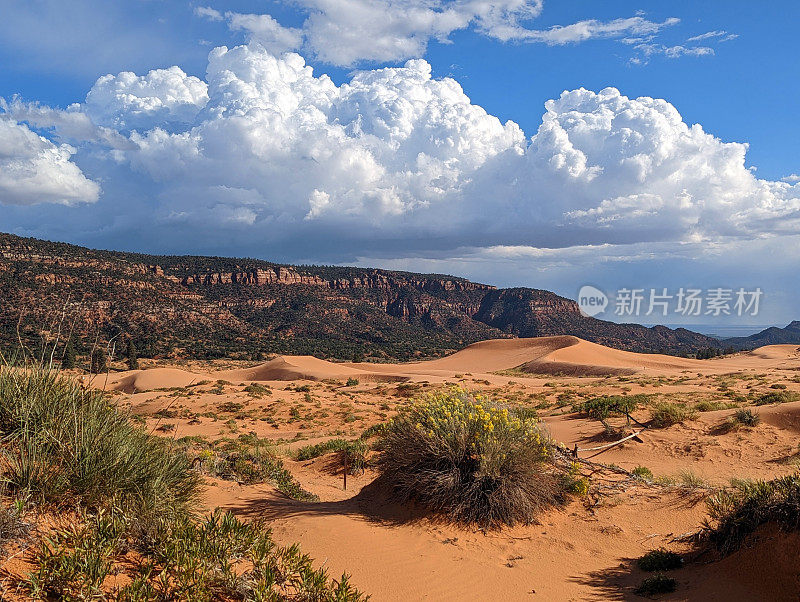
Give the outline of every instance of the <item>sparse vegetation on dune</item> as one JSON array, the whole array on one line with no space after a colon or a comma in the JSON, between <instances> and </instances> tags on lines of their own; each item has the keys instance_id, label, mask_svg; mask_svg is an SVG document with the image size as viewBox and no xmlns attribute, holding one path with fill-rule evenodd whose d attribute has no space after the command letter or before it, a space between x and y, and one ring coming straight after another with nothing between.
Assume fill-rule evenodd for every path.
<instances>
[{"instance_id":1,"label":"sparse vegetation on dune","mask_svg":"<svg viewBox=\"0 0 800 602\"><path fill-rule=\"evenodd\" d=\"M773 523L788 531L800 531L800 472L796 474L768 481L758 481L740 480L734 482L731 487L717 493L707 501L710 517L716 524L706 523L706 533L709 539L724 556L740 548L747 537L762 525Z\"/></svg>"},{"instance_id":2,"label":"sparse vegetation on dune","mask_svg":"<svg viewBox=\"0 0 800 602\"><path fill-rule=\"evenodd\" d=\"M542 510L563 503L565 496L565 479L570 480L569 471L555 466L553 445L537 421L516 416L504 407L459 389L453 389L428 396L394 418L380 442L378 466L384 480L401 501L414 500L455 522L493 527L532 522Z\"/></svg>"},{"instance_id":3,"label":"sparse vegetation on dune","mask_svg":"<svg viewBox=\"0 0 800 602\"><path fill-rule=\"evenodd\" d=\"M296 546L277 546L264 522L244 523L230 514L216 512L203 519L193 513L201 481L199 473L191 469L189 457L174 444L137 428L100 392L83 389L79 384L45 368L3 366L0 370L0 470L7 486L0 510L0 546L13 537L24 536L29 528L23 519L25 505L36 504L40 513L52 516L52 525L39 525L31 557L34 569L23 585L33 599L153 601L158 600L216 600L356 602L367 599L350 585L346 576L334 581ZM270 478L286 488L300 485L266 449L263 454L227 456L226 460L237 474Z\"/></svg>"}]
</instances>

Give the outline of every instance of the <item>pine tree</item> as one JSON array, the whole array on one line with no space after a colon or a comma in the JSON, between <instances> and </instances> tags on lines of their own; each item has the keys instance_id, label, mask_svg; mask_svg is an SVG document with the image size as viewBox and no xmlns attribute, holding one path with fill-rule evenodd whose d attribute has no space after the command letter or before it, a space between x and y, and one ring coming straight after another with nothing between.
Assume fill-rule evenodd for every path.
<instances>
[{"instance_id":1,"label":"pine tree","mask_svg":"<svg viewBox=\"0 0 800 602\"><path fill-rule=\"evenodd\" d=\"M129 370L139 370L139 365L137 351L134 343L132 339L129 339L126 352L127 358L127 363Z\"/></svg>"},{"instance_id":2,"label":"pine tree","mask_svg":"<svg viewBox=\"0 0 800 602\"><path fill-rule=\"evenodd\" d=\"M61 366L64 369L73 369L76 367L76 363L77 355L71 339L66 342L67 343L65 347Z\"/></svg>"},{"instance_id":3,"label":"pine tree","mask_svg":"<svg viewBox=\"0 0 800 602\"><path fill-rule=\"evenodd\" d=\"M107 358L105 350L101 348L98 348L93 351L91 359L91 372L94 374L99 374L106 371L107 365Z\"/></svg>"}]
</instances>

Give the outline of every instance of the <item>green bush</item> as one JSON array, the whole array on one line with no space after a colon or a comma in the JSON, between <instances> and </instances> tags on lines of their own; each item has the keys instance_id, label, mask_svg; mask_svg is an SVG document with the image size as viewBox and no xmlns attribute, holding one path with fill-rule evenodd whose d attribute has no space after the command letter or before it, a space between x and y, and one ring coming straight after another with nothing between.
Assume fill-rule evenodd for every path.
<instances>
[{"instance_id":1,"label":"green bush","mask_svg":"<svg viewBox=\"0 0 800 602\"><path fill-rule=\"evenodd\" d=\"M122 503L153 511L184 507L193 502L198 494L199 476L191 471L188 458L166 441L137 428L111 404L105 395L93 390L85 390L77 383L52 371L38 367L14 368L0 367L0 434L6 443L2 451L4 480L17 492L27 492L43 501L60 502L77 498L88 505L105 504L113 498Z\"/></svg>"},{"instance_id":2,"label":"green bush","mask_svg":"<svg viewBox=\"0 0 800 602\"><path fill-rule=\"evenodd\" d=\"M652 481L654 478L652 471L648 468L644 466L638 466L633 469L632 474L637 477L645 481Z\"/></svg>"},{"instance_id":3,"label":"green bush","mask_svg":"<svg viewBox=\"0 0 800 602\"><path fill-rule=\"evenodd\" d=\"M564 498L562 479L564 471L555 470L551 441L538 422L513 416L507 409L478 396L474 397L458 388L431 395L404 411L392 420L379 445L378 466L383 479L402 502L414 500L458 523L476 523L485 526L533 522L538 512L561 502Z\"/></svg>"},{"instance_id":4,"label":"green bush","mask_svg":"<svg viewBox=\"0 0 800 602\"><path fill-rule=\"evenodd\" d=\"M349 387L357 386L359 384L359 380L355 378L351 377L346 381L346 386Z\"/></svg>"},{"instance_id":5,"label":"green bush","mask_svg":"<svg viewBox=\"0 0 800 602\"><path fill-rule=\"evenodd\" d=\"M683 560L680 555L664 548L660 548L648 552L637 560L637 564L641 570L649 572L658 571L671 570L679 568L683 566Z\"/></svg>"},{"instance_id":6,"label":"green bush","mask_svg":"<svg viewBox=\"0 0 800 602\"><path fill-rule=\"evenodd\" d=\"M678 424L696 417L697 411L683 404L668 402L658 402L652 406L650 410L651 416L651 425L657 428L663 428Z\"/></svg>"},{"instance_id":7,"label":"green bush","mask_svg":"<svg viewBox=\"0 0 800 602\"><path fill-rule=\"evenodd\" d=\"M800 473L768 481L751 481L743 480L734 482L732 487L717 493L707 500L710 518L716 522L716 527L706 523L706 531L710 539L723 555L733 552L741 546L746 537L762 525L768 523L775 523L784 529L793 531L800 530Z\"/></svg>"},{"instance_id":8,"label":"green bush","mask_svg":"<svg viewBox=\"0 0 800 602\"><path fill-rule=\"evenodd\" d=\"M352 474L357 474L363 471L366 466L366 455L369 448L363 439L359 439L351 441L338 438L316 444L304 446L298 449L295 456L296 459L302 461L309 460L331 452L338 452L342 463L347 463L348 471Z\"/></svg>"},{"instance_id":9,"label":"green bush","mask_svg":"<svg viewBox=\"0 0 800 602\"><path fill-rule=\"evenodd\" d=\"M735 412L733 419L738 423L744 426L752 427L757 426L760 422L760 416L749 409L740 409Z\"/></svg>"}]
</instances>

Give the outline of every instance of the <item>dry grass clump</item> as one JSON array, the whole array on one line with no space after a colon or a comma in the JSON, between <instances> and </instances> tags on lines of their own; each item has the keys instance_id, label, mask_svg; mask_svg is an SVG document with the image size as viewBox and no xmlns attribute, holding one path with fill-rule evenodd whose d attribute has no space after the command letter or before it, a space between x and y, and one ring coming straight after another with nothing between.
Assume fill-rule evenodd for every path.
<instances>
[{"instance_id":1,"label":"dry grass clump","mask_svg":"<svg viewBox=\"0 0 800 602\"><path fill-rule=\"evenodd\" d=\"M465 524L474 523L489 527L532 522L539 512L563 501L568 472L557 470L553 461L553 448L548 436L537 421L515 415L507 409L480 396L474 396L458 388L430 395L396 417L383 435L379 447L378 467L384 479L401 501L415 500L455 522Z\"/></svg>"},{"instance_id":2,"label":"dry grass clump","mask_svg":"<svg viewBox=\"0 0 800 602\"><path fill-rule=\"evenodd\" d=\"M768 481L755 481L743 480L734 482L732 487L716 494L707 501L710 518L716 522L716 526L706 525L706 531L709 539L723 555L733 552L740 547L748 535L764 524L773 523L788 531L800 530L800 473Z\"/></svg>"}]
</instances>

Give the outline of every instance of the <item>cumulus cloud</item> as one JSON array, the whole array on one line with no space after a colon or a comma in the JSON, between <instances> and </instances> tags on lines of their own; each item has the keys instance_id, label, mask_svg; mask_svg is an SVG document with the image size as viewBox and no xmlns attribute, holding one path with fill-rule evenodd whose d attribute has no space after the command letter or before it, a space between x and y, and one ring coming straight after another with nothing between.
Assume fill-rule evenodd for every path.
<instances>
[{"instance_id":1,"label":"cumulus cloud","mask_svg":"<svg viewBox=\"0 0 800 602\"><path fill-rule=\"evenodd\" d=\"M86 97L85 110L95 124L123 130L133 129L157 122L161 124L188 123L192 121L208 101L207 84L198 78L185 74L177 65L166 69L151 70L146 76L139 76L130 72L122 72L116 75L106 75L98 79Z\"/></svg>"},{"instance_id":2,"label":"cumulus cloud","mask_svg":"<svg viewBox=\"0 0 800 602\"><path fill-rule=\"evenodd\" d=\"M263 244L296 243L300 235L320 253L344 253L396 244L414 248L511 245L547 247L665 241L692 242L797 232L800 215L800 187L796 183L759 180L745 164L747 144L724 142L695 125L686 124L677 110L664 99L626 97L613 87L596 92L578 88L546 103L540 128L529 140L515 122L502 122L471 101L451 78L433 79L429 63L415 58L403 66L356 72L350 81L338 86L325 75L316 75L299 54L276 56L256 43L232 48L221 47L211 51L205 82L172 68L140 77L129 74L102 77L88 95L85 109L93 120L137 129L127 135L132 148L116 151L115 158L152 182L159 200L158 219L215 232L213 224L223 222L257 240L259 232L270 231Z\"/></svg>"},{"instance_id":3,"label":"cumulus cloud","mask_svg":"<svg viewBox=\"0 0 800 602\"><path fill-rule=\"evenodd\" d=\"M301 28L284 28L269 14L246 14L226 12L224 16L232 30L246 31L251 39L259 42L273 52L303 49L312 56L329 64L349 66L366 61L384 63L423 57L430 41L447 42L452 33L460 30L471 29L482 35L501 41L531 42L561 45L601 38L652 37L664 28L679 23L678 18L669 18L662 22L653 22L641 16L616 19L606 22L591 19L543 30L531 28L529 22L540 15L543 5L542 0L469 0L462 2L439 0L391 0L379 3L368 0L298 0L292 3L308 15ZM196 15L219 21L223 16L212 7L195 8Z\"/></svg>"},{"instance_id":4,"label":"cumulus cloud","mask_svg":"<svg viewBox=\"0 0 800 602\"><path fill-rule=\"evenodd\" d=\"M100 186L85 177L79 167L69 160L76 150L67 144L57 145L37 134L24 124L17 123L6 115L0 114L0 204L31 205L41 203L58 203L68 205L94 202L99 198Z\"/></svg>"}]
</instances>

